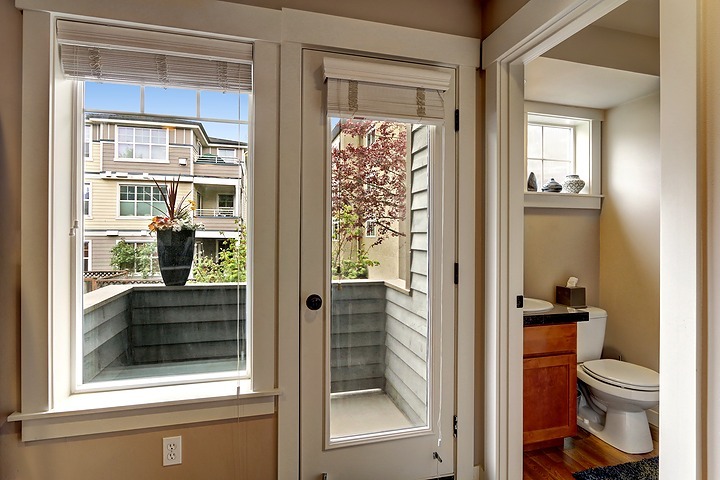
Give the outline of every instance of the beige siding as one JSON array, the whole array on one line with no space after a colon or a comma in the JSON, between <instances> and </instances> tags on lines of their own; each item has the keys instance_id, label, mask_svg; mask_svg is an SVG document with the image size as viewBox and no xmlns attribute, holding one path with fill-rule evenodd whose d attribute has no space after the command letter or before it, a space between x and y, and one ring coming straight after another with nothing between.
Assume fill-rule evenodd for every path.
<instances>
[{"instance_id":1,"label":"beige siding","mask_svg":"<svg viewBox=\"0 0 720 480\"><path fill-rule=\"evenodd\" d=\"M238 178L240 171L239 165L220 165L210 164L194 163L194 172L196 176L212 177L219 178Z\"/></svg>"}]
</instances>

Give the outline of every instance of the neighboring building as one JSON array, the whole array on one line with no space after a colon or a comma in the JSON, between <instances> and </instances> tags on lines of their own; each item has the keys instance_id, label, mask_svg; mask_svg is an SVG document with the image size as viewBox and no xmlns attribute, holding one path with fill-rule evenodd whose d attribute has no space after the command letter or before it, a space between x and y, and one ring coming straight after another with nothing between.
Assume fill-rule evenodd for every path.
<instances>
[{"instance_id":1,"label":"neighboring building","mask_svg":"<svg viewBox=\"0 0 720 480\"><path fill-rule=\"evenodd\" d=\"M86 271L100 271L111 270L111 248L122 239L129 243L140 244L155 241L148 228L151 217L166 213L162 196L154 180L161 186L173 179L180 178L180 194L195 202L194 221L205 224L205 229L196 231L196 250L198 254L216 257L224 239L232 237L247 217L247 195L245 189L245 179L247 160L247 143L209 137L200 122L153 116L91 113L86 115L84 154L84 220L85 224L84 267ZM154 268L150 275L158 275Z\"/></svg>"}]
</instances>

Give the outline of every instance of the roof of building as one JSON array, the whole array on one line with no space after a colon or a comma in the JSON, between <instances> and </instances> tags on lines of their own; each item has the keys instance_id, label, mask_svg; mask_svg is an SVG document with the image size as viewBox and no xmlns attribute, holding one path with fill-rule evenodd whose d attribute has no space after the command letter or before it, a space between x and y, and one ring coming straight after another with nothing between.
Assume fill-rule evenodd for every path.
<instances>
[{"instance_id":1,"label":"roof of building","mask_svg":"<svg viewBox=\"0 0 720 480\"><path fill-rule=\"evenodd\" d=\"M86 120L98 119L102 120L130 122L146 122L155 123L161 125L165 124L186 125L200 130L205 140L210 144L216 144L238 146L247 146L247 142L238 141L230 139L226 139L215 137L210 137L207 133L202 122L180 118L154 115L132 114L108 113L86 113Z\"/></svg>"}]
</instances>

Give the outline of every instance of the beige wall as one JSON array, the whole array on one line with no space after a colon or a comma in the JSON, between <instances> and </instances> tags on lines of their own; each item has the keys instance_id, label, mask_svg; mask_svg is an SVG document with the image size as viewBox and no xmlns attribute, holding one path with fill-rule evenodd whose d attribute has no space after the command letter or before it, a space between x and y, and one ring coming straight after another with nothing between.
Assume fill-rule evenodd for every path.
<instances>
[{"instance_id":1,"label":"beige wall","mask_svg":"<svg viewBox=\"0 0 720 480\"><path fill-rule=\"evenodd\" d=\"M20 287L20 180L21 58L22 14L15 9L13 0L0 0L0 42L3 46L3 78L0 84L0 202L3 206L3 233L0 237L0 270L3 275L3 286L0 290L0 303L3 312L0 318L0 480L123 479L244 479L261 480L276 477L276 418L268 417L135 432L23 444L20 440L18 424L8 424L5 417L20 407L19 310L22 294ZM441 4L433 0L399 0L391 2L330 2L319 0L248 0L241 3L277 8L283 6L468 36L480 36L480 2L473 0L458 0ZM164 468L160 466L161 437L183 434L184 457L183 466Z\"/></svg>"},{"instance_id":2,"label":"beige wall","mask_svg":"<svg viewBox=\"0 0 720 480\"><path fill-rule=\"evenodd\" d=\"M605 343L606 355L619 351L624 360L658 370L659 364L660 250L660 99L658 93L607 110L603 133L603 182L605 195L600 224L600 306L609 312Z\"/></svg>"},{"instance_id":3,"label":"beige wall","mask_svg":"<svg viewBox=\"0 0 720 480\"><path fill-rule=\"evenodd\" d=\"M555 285L565 285L570 275L579 278L578 285L586 288L586 299L589 305L597 305L599 297L599 255L600 247L599 210L574 209L525 208L524 296L538 298L555 302Z\"/></svg>"}]
</instances>

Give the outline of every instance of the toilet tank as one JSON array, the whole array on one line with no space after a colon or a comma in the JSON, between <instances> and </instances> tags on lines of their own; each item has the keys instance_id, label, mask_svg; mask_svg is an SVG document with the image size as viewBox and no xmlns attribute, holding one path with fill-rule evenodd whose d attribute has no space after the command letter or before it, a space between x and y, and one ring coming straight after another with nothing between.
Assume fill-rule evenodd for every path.
<instances>
[{"instance_id":1,"label":"toilet tank","mask_svg":"<svg viewBox=\"0 0 720 480\"><path fill-rule=\"evenodd\" d=\"M585 321L577 322L577 361L578 363L601 358L606 326L607 314L605 310L595 307L588 307L580 310L589 312L589 320Z\"/></svg>"}]
</instances>

